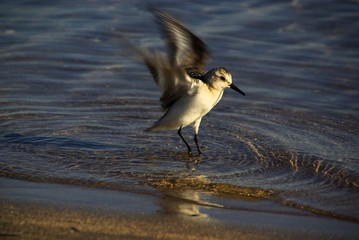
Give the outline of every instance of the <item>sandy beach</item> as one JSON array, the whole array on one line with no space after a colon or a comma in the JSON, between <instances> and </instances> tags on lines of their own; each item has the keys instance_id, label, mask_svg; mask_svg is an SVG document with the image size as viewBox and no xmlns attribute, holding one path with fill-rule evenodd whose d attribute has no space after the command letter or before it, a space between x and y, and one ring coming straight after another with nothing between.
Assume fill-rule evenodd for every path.
<instances>
[{"instance_id":1,"label":"sandy beach","mask_svg":"<svg viewBox=\"0 0 359 240\"><path fill-rule=\"evenodd\" d=\"M161 195L151 195L96 189L89 189L80 187L55 184L35 183L9 179L1 178L0 190L1 194L0 201L1 205L0 214L0 233L2 239L200 239L331 239L354 239L357 224L335 220L310 216L283 215L270 213L260 213L241 211L234 212L222 209L206 207L206 213L198 214L186 214L191 208L186 205L178 205L175 199L169 199L166 204L172 206L165 210ZM181 213L173 210L178 208L187 209Z\"/></svg>"}]
</instances>

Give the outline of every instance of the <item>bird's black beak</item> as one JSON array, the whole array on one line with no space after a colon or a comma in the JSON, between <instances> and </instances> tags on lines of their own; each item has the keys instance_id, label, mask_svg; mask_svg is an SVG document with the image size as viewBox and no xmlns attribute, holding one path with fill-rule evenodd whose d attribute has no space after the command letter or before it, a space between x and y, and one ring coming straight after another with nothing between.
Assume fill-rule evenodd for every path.
<instances>
[{"instance_id":1,"label":"bird's black beak","mask_svg":"<svg viewBox=\"0 0 359 240\"><path fill-rule=\"evenodd\" d=\"M229 85L231 89L232 89L242 94L243 95L244 95L246 94L242 91L232 83L232 84Z\"/></svg>"}]
</instances>

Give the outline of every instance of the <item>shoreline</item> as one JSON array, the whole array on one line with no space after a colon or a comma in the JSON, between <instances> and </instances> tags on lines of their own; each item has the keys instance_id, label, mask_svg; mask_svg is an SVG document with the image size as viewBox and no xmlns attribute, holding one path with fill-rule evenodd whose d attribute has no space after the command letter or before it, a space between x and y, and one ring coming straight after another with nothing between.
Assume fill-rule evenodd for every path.
<instances>
[{"instance_id":1,"label":"shoreline","mask_svg":"<svg viewBox=\"0 0 359 240\"><path fill-rule=\"evenodd\" d=\"M191 204L176 204L177 199L169 199L164 206L162 197L118 191L93 189L55 184L36 183L4 178L0 178L0 237L7 239L55 239L59 238L74 239L211 239L326 239L354 239L358 233L358 224L319 217L240 211L217 208L206 207L200 212Z\"/></svg>"}]
</instances>

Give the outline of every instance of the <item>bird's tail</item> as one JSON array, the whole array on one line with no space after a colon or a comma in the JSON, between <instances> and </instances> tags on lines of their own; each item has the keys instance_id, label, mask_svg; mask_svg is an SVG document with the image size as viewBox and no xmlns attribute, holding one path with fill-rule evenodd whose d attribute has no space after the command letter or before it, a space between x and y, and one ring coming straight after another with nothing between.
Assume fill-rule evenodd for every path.
<instances>
[{"instance_id":1,"label":"bird's tail","mask_svg":"<svg viewBox=\"0 0 359 240\"><path fill-rule=\"evenodd\" d=\"M147 128L143 131L147 133L155 131L153 129L153 125L152 127Z\"/></svg>"},{"instance_id":2,"label":"bird's tail","mask_svg":"<svg viewBox=\"0 0 359 240\"><path fill-rule=\"evenodd\" d=\"M155 124L154 125L144 130L144 132L149 133L149 132L153 132L161 130L163 130L161 127Z\"/></svg>"}]
</instances>

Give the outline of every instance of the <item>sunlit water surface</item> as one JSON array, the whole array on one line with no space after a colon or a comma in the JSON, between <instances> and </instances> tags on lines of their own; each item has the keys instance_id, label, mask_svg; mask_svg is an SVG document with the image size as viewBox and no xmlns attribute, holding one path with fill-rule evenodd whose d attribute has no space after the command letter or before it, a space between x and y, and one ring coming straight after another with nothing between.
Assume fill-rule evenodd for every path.
<instances>
[{"instance_id":1,"label":"sunlit water surface","mask_svg":"<svg viewBox=\"0 0 359 240\"><path fill-rule=\"evenodd\" d=\"M0 108L0 176L34 181L53 182L111 189L157 191L203 205L233 209L243 208L258 211L276 211L276 206L287 206L287 213L296 213L300 208L306 212L359 222L358 90L359 62L359 5L354 1L327 1L325 5L310 1L276 1L270 4L266 1L206 1L202 3L175 3L159 1L152 3L180 19L210 46L213 58L208 67L226 66L231 72L237 85L246 93L245 97L230 90L226 91L222 100L202 121L200 139L204 155L189 157L183 144L175 131L167 131L150 134L142 132L163 114L159 106L159 93L149 73L142 63L133 58L121 39L126 38L133 43L164 50L164 46L152 16L141 1L95 1L86 2L66 1L1 1L0 6ZM192 129L186 129L183 134L194 148Z\"/></svg>"}]
</instances>

